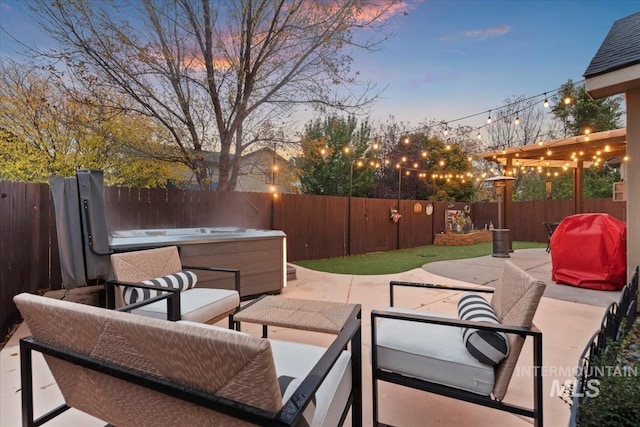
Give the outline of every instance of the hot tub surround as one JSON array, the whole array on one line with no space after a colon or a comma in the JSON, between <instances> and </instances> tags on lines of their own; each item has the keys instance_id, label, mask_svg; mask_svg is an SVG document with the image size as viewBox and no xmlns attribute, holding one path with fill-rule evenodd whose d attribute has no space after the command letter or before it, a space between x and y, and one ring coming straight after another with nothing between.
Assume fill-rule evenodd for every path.
<instances>
[{"instance_id":1,"label":"hot tub surround","mask_svg":"<svg viewBox=\"0 0 640 427\"><path fill-rule=\"evenodd\" d=\"M184 266L214 266L241 269L241 299L268 293L280 293L286 285L287 276L286 255L286 236L284 232L277 230L248 229L235 227L199 227L195 228L119 230L110 233L109 244L112 251L119 252L175 245L179 248L181 260ZM226 275L213 272L201 272L198 276L198 287L233 289L233 281Z\"/></svg>"}]
</instances>

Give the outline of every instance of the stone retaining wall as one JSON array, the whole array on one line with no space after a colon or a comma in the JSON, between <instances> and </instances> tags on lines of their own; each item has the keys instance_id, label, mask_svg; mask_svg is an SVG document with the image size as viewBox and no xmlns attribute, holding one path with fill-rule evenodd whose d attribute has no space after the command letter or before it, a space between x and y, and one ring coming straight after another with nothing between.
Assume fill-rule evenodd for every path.
<instances>
[{"instance_id":1,"label":"stone retaining wall","mask_svg":"<svg viewBox=\"0 0 640 427\"><path fill-rule=\"evenodd\" d=\"M491 230L483 230L481 231L475 231L465 234L448 233L442 234L436 234L434 240L434 245L447 246L465 246L472 245L483 242L492 242Z\"/></svg>"}]
</instances>

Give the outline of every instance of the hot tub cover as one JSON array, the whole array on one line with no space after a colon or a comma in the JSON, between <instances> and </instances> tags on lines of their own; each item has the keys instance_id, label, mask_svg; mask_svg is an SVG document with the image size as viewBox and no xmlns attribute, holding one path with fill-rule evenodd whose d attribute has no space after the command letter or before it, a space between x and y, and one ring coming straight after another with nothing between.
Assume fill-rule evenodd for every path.
<instances>
[{"instance_id":1,"label":"hot tub cover","mask_svg":"<svg viewBox=\"0 0 640 427\"><path fill-rule=\"evenodd\" d=\"M578 214L567 217L561 222L551 237L552 279L557 283L598 290L619 290L626 284L626 225L621 221L607 214Z\"/></svg>"}]
</instances>

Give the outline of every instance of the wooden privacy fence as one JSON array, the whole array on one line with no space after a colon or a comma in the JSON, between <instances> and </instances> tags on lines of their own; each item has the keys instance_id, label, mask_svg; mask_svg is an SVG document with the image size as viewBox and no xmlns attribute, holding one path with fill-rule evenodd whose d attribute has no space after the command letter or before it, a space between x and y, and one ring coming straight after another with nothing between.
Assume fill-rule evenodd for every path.
<instances>
[{"instance_id":1,"label":"wooden privacy fence","mask_svg":"<svg viewBox=\"0 0 640 427\"><path fill-rule=\"evenodd\" d=\"M218 192L106 187L104 196L108 230L220 226L283 230L287 236L287 257L289 261L325 258L407 248L432 244L434 235L447 231L447 210L468 211L475 225L497 223L497 207L495 203L456 203L385 199L355 198L282 194L277 197L263 193ZM53 203L48 185L0 181L0 339L4 337L10 325L18 319L18 313L11 299L16 294L62 288ZM559 221L573 213L573 202L569 200L518 202L513 204L513 216L516 220L512 232L515 241L547 242L547 236L542 221ZM584 201L585 212L604 212L624 221L625 203L602 199ZM392 209L396 209L401 218L395 223L391 218ZM433 205L432 215L427 215L427 207Z\"/></svg>"}]
</instances>

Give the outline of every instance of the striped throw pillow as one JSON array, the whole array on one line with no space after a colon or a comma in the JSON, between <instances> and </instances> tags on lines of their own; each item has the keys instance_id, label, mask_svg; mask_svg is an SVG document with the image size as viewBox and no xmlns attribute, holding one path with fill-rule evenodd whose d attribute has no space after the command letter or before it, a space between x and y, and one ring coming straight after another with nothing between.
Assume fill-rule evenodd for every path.
<instances>
[{"instance_id":1,"label":"striped throw pillow","mask_svg":"<svg viewBox=\"0 0 640 427\"><path fill-rule=\"evenodd\" d=\"M197 280L196 274L190 271L184 271L160 277L149 280L143 281L141 283L169 288L181 289L183 291L195 287ZM125 286L123 293L123 299L126 304L130 304L145 300L162 294L162 290L158 290Z\"/></svg>"},{"instance_id":2,"label":"striped throw pillow","mask_svg":"<svg viewBox=\"0 0 640 427\"><path fill-rule=\"evenodd\" d=\"M471 328L462 328L462 336L465 346L471 355L483 364L496 365L509 354L509 350L508 340L505 333L497 331L482 330ZM484 322L499 324L500 323L492 307L482 296L475 294L467 294L460 299L458 303L458 315L461 320Z\"/></svg>"}]
</instances>

